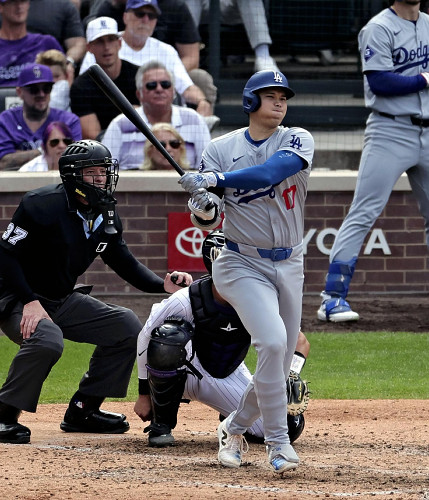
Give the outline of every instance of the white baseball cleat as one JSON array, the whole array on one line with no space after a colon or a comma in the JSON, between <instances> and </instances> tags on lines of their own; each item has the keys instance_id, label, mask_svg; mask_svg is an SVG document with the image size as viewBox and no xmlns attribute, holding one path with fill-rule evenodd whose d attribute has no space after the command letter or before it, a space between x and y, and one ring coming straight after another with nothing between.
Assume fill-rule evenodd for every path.
<instances>
[{"instance_id":1,"label":"white baseball cleat","mask_svg":"<svg viewBox=\"0 0 429 500\"><path fill-rule=\"evenodd\" d=\"M217 431L219 442L218 460L224 467L237 468L241 466L241 457L242 453L247 453L248 449L248 445L243 435L239 434L235 435L230 434L226 429L226 424L227 420L223 420L218 427Z\"/></svg>"},{"instance_id":2,"label":"white baseball cleat","mask_svg":"<svg viewBox=\"0 0 429 500\"><path fill-rule=\"evenodd\" d=\"M293 448L290 444L279 444L271 443L266 446L268 457L269 463L273 469L277 473L282 473L288 470L294 469L298 467L299 463L299 458Z\"/></svg>"},{"instance_id":3,"label":"white baseball cleat","mask_svg":"<svg viewBox=\"0 0 429 500\"><path fill-rule=\"evenodd\" d=\"M322 292L322 302L320 307L317 312L317 316L319 320L324 321L338 322L357 321L359 318L359 314L353 311L347 301L340 297L332 297Z\"/></svg>"}]
</instances>

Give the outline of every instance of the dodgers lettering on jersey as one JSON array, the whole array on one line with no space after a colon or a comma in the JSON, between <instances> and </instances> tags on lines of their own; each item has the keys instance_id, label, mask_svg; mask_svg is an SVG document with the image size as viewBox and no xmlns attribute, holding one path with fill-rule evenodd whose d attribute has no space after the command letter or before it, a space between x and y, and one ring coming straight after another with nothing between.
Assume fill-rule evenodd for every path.
<instances>
[{"instance_id":1,"label":"dodgers lettering on jersey","mask_svg":"<svg viewBox=\"0 0 429 500\"><path fill-rule=\"evenodd\" d=\"M303 240L303 210L307 189L307 182L310 172L314 149L314 142L310 133L302 128L288 128L279 126L276 132L266 140L258 143L250 141L245 136L246 127L215 139L209 144L203 154L200 170L205 172L212 171L218 173L237 170L263 163L278 151L284 151L285 155L295 153L307 162L308 167L274 186L270 186L256 190L245 190L233 188L225 188L225 218L223 226L226 237L232 241L262 248L297 246ZM246 211L246 217L242 216L243 206Z\"/></svg>"},{"instance_id":2,"label":"dodgers lettering on jersey","mask_svg":"<svg viewBox=\"0 0 429 500\"><path fill-rule=\"evenodd\" d=\"M419 12L419 17L416 23L400 18L390 9L385 9L370 20L361 30L358 37L362 63L363 72L372 71L389 71L406 76L414 76L429 70L429 16L423 12ZM369 86L366 78L364 78L365 103L368 108L394 115L414 115L429 117L429 91L425 89L418 93L413 93L401 96L392 96L386 97L374 95Z\"/></svg>"}]
</instances>

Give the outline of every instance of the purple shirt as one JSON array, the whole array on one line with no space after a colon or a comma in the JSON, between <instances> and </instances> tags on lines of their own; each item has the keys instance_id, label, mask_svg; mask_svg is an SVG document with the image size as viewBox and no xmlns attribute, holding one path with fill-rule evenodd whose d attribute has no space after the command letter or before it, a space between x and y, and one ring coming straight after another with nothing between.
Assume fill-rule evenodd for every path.
<instances>
[{"instance_id":1,"label":"purple shirt","mask_svg":"<svg viewBox=\"0 0 429 500\"><path fill-rule=\"evenodd\" d=\"M44 131L49 123L55 121L61 121L68 125L72 133L72 138L76 141L82 138L81 126L79 118L73 113L53 108L51 108L47 119L43 124L36 132L32 132L28 127L23 118L23 110L22 106L17 106L0 113L0 158L7 154L26 150L37 149L42 143L42 139Z\"/></svg>"},{"instance_id":2,"label":"purple shirt","mask_svg":"<svg viewBox=\"0 0 429 500\"><path fill-rule=\"evenodd\" d=\"M12 87L17 86L18 78L20 72L27 64L35 62L36 55L41 52L51 49L57 49L64 53L64 51L58 41L52 36L33 33L28 33L26 36L18 40L10 40L0 39L0 87Z\"/></svg>"}]
</instances>

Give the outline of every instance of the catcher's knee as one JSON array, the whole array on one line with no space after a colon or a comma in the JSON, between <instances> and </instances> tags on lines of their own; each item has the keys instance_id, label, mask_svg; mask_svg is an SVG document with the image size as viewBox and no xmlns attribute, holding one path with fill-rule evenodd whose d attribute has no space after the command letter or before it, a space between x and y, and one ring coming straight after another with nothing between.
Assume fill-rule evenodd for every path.
<instances>
[{"instance_id":1,"label":"catcher's knee","mask_svg":"<svg viewBox=\"0 0 429 500\"><path fill-rule=\"evenodd\" d=\"M305 421L304 416L305 415L301 414L296 416L290 415L287 416L288 428L288 433L291 445L301 435L303 431L305 426Z\"/></svg>"},{"instance_id":2,"label":"catcher's knee","mask_svg":"<svg viewBox=\"0 0 429 500\"><path fill-rule=\"evenodd\" d=\"M147 358L148 379L153 412L153 421L158 424L167 424L172 430L177 422L177 413L183 394L187 376L187 371L185 367L187 354L185 346L191 339L193 335L193 328L191 324L181 318L172 317L167 319L161 326L153 329L148 347Z\"/></svg>"}]
</instances>

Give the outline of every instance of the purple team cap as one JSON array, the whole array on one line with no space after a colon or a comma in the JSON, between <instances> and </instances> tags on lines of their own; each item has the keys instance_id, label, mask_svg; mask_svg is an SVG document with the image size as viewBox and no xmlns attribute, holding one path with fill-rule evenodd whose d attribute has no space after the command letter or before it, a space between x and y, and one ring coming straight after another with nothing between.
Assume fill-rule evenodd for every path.
<instances>
[{"instance_id":1,"label":"purple team cap","mask_svg":"<svg viewBox=\"0 0 429 500\"><path fill-rule=\"evenodd\" d=\"M161 16L161 11L159 7L158 2L157 0L128 0L126 6L126 11L132 9L137 9L141 7L147 6L151 6L155 9L159 16L160 14Z\"/></svg>"},{"instance_id":2,"label":"purple team cap","mask_svg":"<svg viewBox=\"0 0 429 500\"><path fill-rule=\"evenodd\" d=\"M41 83L54 83L53 76L51 69L47 66L33 63L29 65L22 69L19 75L18 80L17 86L22 87L34 84ZM4 3L5 0L0 0Z\"/></svg>"}]
</instances>

